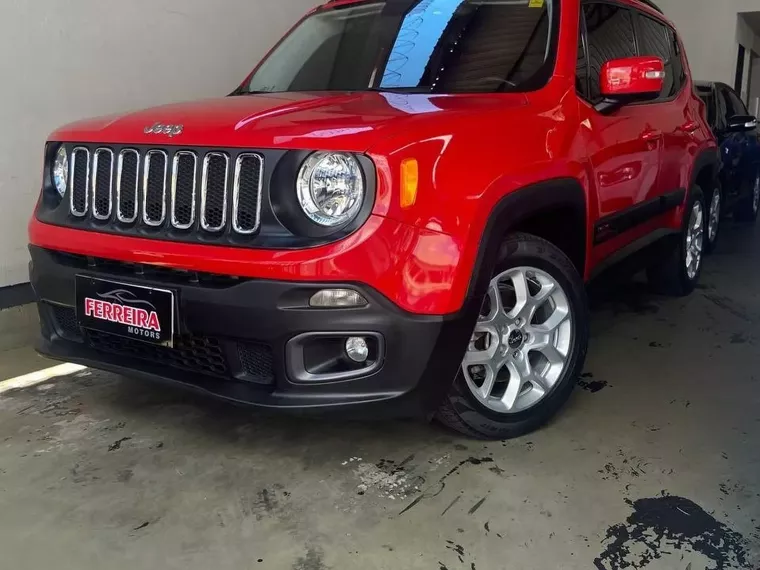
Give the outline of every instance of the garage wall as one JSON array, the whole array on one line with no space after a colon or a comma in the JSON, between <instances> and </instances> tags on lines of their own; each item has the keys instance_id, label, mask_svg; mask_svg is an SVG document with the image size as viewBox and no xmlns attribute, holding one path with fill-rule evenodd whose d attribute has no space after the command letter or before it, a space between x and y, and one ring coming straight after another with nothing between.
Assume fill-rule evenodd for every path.
<instances>
[{"instance_id":1,"label":"garage wall","mask_svg":"<svg viewBox=\"0 0 760 570\"><path fill-rule=\"evenodd\" d=\"M42 148L47 135L56 127L76 119L170 102L228 94L243 78L272 44L308 9L322 2L315 0L2 0L0 23L0 210L0 288L27 281L26 225L40 187Z\"/></svg>"},{"instance_id":2,"label":"garage wall","mask_svg":"<svg viewBox=\"0 0 760 570\"><path fill-rule=\"evenodd\" d=\"M740 42L747 48L760 53L760 40L746 23L738 17L739 13L744 12L760 11L760 0L656 0L656 2L676 25L684 42L694 77L698 79L720 81L733 86L735 81L738 46Z\"/></svg>"},{"instance_id":3,"label":"garage wall","mask_svg":"<svg viewBox=\"0 0 760 570\"><path fill-rule=\"evenodd\" d=\"M755 58L752 64L751 75L751 80L749 88L749 104L748 108L751 114L756 116L760 116L760 58Z\"/></svg>"}]
</instances>

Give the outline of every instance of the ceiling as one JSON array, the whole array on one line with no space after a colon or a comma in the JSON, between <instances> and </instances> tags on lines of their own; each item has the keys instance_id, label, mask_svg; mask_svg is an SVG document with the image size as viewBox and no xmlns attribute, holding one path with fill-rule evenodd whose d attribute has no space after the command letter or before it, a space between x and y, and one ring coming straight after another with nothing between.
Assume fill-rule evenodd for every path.
<instances>
[{"instance_id":1,"label":"ceiling","mask_svg":"<svg viewBox=\"0 0 760 570\"><path fill-rule=\"evenodd\" d=\"M760 36L760 12L745 12L740 14L745 20L748 25L753 29L756 35Z\"/></svg>"}]
</instances>

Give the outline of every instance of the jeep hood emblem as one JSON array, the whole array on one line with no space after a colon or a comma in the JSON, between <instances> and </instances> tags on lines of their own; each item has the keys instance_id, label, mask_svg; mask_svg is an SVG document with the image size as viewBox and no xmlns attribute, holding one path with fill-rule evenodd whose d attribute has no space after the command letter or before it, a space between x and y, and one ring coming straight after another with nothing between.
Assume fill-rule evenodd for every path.
<instances>
[{"instance_id":1,"label":"jeep hood emblem","mask_svg":"<svg viewBox=\"0 0 760 570\"><path fill-rule=\"evenodd\" d=\"M178 135L182 133L184 129L183 125L179 125L163 124L161 122L157 122L151 126L145 127L144 132L146 135L151 134L163 134L167 135L171 138Z\"/></svg>"}]
</instances>

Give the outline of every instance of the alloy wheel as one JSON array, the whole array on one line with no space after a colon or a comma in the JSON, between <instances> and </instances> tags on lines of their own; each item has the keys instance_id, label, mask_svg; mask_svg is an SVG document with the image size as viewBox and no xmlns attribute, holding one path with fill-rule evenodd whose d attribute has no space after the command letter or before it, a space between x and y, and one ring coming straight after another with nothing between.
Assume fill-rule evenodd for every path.
<instances>
[{"instance_id":1,"label":"alloy wheel","mask_svg":"<svg viewBox=\"0 0 760 570\"><path fill-rule=\"evenodd\" d=\"M495 412L512 414L524 411L536 405L550 394L562 377L567 366L573 339L573 315L568 296L555 278L540 269L529 267L517 267L504 272L493 279L462 364L462 371L470 391L480 403Z\"/></svg>"},{"instance_id":2,"label":"alloy wheel","mask_svg":"<svg viewBox=\"0 0 760 570\"><path fill-rule=\"evenodd\" d=\"M704 234L704 217L702 201L695 201L691 212L688 226L686 230L686 253L685 260L687 275L690 280L694 279L698 273L702 261L702 257Z\"/></svg>"},{"instance_id":3,"label":"alloy wheel","mask_svg":"<svg viewBox=\"0 0 760 570\"><path fill-rule=\"evenodd\" d=\"M720 190L716 188L713 192L710 207L708 221L708 239L711 244L714 241L718 232L720 221L721 197Z\"/></svg>"}]
</instances>

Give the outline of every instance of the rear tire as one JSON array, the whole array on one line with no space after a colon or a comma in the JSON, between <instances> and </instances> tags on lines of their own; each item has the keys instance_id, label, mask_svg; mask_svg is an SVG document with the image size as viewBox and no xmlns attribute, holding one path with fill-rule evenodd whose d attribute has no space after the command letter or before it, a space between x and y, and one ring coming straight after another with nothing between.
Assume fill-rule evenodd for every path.
<instances>
[{"instance_id":1,"label":"rear tire","mask_svg":"<svg viewBox=\"0 0 760 570\"><path fill-rule=\"evenodd\" d=\"M751 191L737 203L734 213L734 219L738 222L754 224L757 218L760 207L760 173L758 173L753 181Z\"/></svg>"},{"instance_id":2,"label":"rear tire","mask_svg":"<svg viewBox=\"0 0 760 570\"><path fill-rule=\"evenodd\" d=\"M502 245L491 285L484 301L479 320L454 383L436 416L443 424L470 437L481 439L505 439L517 437L538 429L554 416L568 399L584 366L589 336L588 306L583 280L569 258L554 245L533 235L518 233L507 237Z\"/></svg>"},{"instance_id":3,"label":"rear tire","mask_svg":"<svg viewBox=\"0 0 760 570\"><path fill-rule=\"evenodd\" d=\"M721 225L723 214L723 209L724 197L720 183L716 181L713 189L706 197L706 204L708 204L707 214L705 217L705 232L704 247L705 253L710 254L715 250L720 234Z\"/></svg>"},{"instance_id":4,"label":"rear tire","mask_svg":"<svg viewBox=\"0 0 760 570\"><path fill-rule=\"evenodd\" d=\"M686 296L692 293L700 278L702 267L705 236L705 219L706 214L705 199L702 191L698 186L694 186L691 190L685 207L681 233L676 238L663 240L659 247L655 261L646 269L650 285L655 292L666 295L678 297Z\"/></svg>"}]
</instances>

